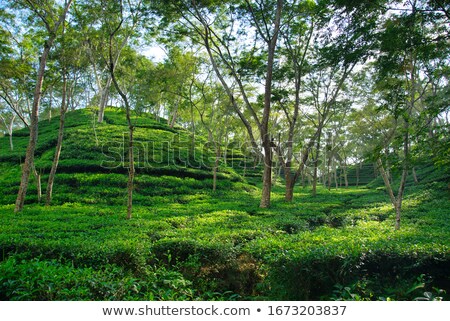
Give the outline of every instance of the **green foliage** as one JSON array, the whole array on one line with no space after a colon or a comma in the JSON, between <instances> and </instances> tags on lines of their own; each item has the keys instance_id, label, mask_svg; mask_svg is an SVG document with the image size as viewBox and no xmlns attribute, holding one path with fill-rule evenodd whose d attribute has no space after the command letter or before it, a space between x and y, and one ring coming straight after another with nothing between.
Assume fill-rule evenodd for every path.
<instances>
[{"instance_id":1,"label":"green foliage","mask_svg":"<svg viewBox=\"0 0 450 321\"><path fill-rule=\"evenodd\" d=\"M335 285L335 289L331 298L331 300L342 301L369 301L373 300L388 301L408 300L411 301L441 301L446 292L445 290L441 289L433 288L428 291L422 292L427 288L429 288L430 281L425 274L421 274L420 276L414 279L409 278L391 281L390 285L381 284L379 278L376 284L374 281L363 278L349 285L345 286L339 284ZM419 294L424 296L416 296Z\"/></svg>"},{"instance_id":2,"label":"green foliage","mask_svg":"<svg viewBox=\"0 0 450 321\"><path fill-rule=\"evenodd\" d=\"M307 300L330 299L357 300L378 300L447 299L448 288L449 240L447 174L429 165L417 166L418 185L410 177L403 207L403 225L401 231L392 231L394 215L383 187L376 181L367 188L355 187L327 190L319 185L317 197L310 196L310 188L295 187L295 203L284 202L282 186L274 186L271 209L258 208L260 190L257 169L253 169L252 186L232 168L221 167L217 192L212 192L211 169L173 166L162 168L138 168L135 185L133 220L125 220L127 168L106 169L99 165L102 155L93 136L88 110L67 114L68 128L60 165L55 181L54 204L48 208L37 204L34 187L30 188L26 207L19 216L12 212L20 176L19 160L24 151L26 135L14 135L16 151L8 151L8 137L0 138L0 255L0 300L233 300L242 299ZM182 139L175 142L181 147L189 141L187 133L179 129L171 130L147 116L136 118L138 139L166 140L179 132ZM40 148L36 163L45 180L53 154L52 148L45 147L54 138L56 119L41 123ZM105 114L106 122L96 128L99 140L120 139L124 116L120 110L108 109ZM417 282L417 276L424 274L422 281ZM208 152L198 147L199 153ZM370 172L371 166L362 171Z\"/></svg>"},{"instance_id":3,"label":"green foliage","mask_svg":"<svg viewBox=\"0 0 450 321\"><path fill-rule=\"evenodd\" d=\"M167 270L163 267L155 270L149 270L139 278L134 277L116 265L106 265L98 270L86 267L77 268L70 264L63 264L55 260L45 260L37 258L27 260L22 257L13 256L0 263L0 300L18 300L22 301L33 300L56 300L60 301L69 300L193 300L193 291L190 287L192 283L184 279L182 275L176 272Z\"/></svg>"}]
</instances>

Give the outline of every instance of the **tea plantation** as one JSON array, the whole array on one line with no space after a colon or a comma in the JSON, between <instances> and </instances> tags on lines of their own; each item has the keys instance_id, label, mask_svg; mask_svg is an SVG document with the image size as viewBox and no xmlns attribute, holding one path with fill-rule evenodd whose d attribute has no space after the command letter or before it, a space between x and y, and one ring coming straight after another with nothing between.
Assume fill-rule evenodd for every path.
<instances>
[{"instance_id":1,"label":"tea plantation","mask_svg":"<svg viewBox=\"0 0 450 321\"><path fill-rule=\"evenodd\" d=\"M189 132L179 128L172 129L148 116L135 116L135 137L139 151L134 196L133 218L126 221L127 155L123 151L127 130L124 112L113 109L107 110L104 123L98 125L88 109L68 113L63 148L56 178L52 206L46 206L37 201L35 180L30 186L24 211L19 214L13 212L28 136L26 128L13 133L14 151L9 150L9 137L0 138L0 300L415 300L447 300L450 293L450 209L447 171L425 164L417 168L419 185L409 178L403 207L402 228L394 231L394 212L379 177L367 185L329 190L319 186L317 197L311 197L311 188L296 186L293 203L285 203L281 178L274 187L271 208L259 209L260 188L258 168L245 172L235 164L243 161L243 154L239 149L229 150L229 164L222 164L219 170L217 192L212 192L212 174L213 154L202 137L192 137ZM44 193L53 157L59 118L40 122L35 169L41 174Z\"/></svg>"}]
</instances>

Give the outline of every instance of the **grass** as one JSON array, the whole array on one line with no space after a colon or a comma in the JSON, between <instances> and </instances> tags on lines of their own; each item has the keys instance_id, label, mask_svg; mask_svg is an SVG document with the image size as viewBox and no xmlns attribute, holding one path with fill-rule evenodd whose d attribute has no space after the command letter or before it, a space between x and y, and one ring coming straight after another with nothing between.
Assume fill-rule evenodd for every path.
<instances>
[{"instance_id":1,"label":"grass","mask_svg":"<svg viewBox=\"0 0 450 321\"><path fill-rule=\"evenodd\" d=\"M166 168L139 169L136 179L134 218L126 221L126 169L106 169L98 165L102 155L89 132L90 127L74 119L90 120L88 111L77 111L70 119L61 161L63 165L57 175L53 205L48 207L35 203L35 190L31 187L24 212L13 214L13 206L21 171L17 160L23 157L26 135L15 135L16 149L13 153L7 150L8 137L0 138L0 169L0 299L5 300L272 300L383 300L410 300L431 293L427 298L448 298L449 280L449 197L445 180L428 168L417 172L424 184L408 186L403 208L402 229L394 231L394 214L387 195L375 182L371 187L353 187L328 190L319 186L317 197L312 197L310 188L296 187L293 203L284 202L282 185L274 186L271 208L259 209L260 188L250 184L231 168L221 168L217 193L211 192L212 174L207 162L200 166L184 167L173 164ZM142 136L160 142L172 135L188 138L189 134L181 129L171 130L151 119L136 118ZM121 112L108 110L105 124L97 128L98 139L107 141L125 124ZM50 146L56 120L41 125L40 146ZM37 163L45 178L52 155L51 148L41 147ZM202 155L209 153L201 147L201 137L194 146ZM436 175L437 179L425 180L431 175Z\"/></svg>"}]
</instances>

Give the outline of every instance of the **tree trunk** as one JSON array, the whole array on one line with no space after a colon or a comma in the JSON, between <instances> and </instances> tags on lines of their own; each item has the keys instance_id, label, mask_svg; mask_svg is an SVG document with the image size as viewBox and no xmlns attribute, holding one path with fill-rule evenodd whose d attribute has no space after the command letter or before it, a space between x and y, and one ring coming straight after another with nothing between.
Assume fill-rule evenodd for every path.
<instances>
[{"instance_id":1,"label":"tree trunk","mask_svg":"<svg viewBox=\"0 0 450 321\"><path fill-rule=\"evenodd\" d=\"M337 173L337 169L336 164L333 164L333 168L334 168L333 172L335 185L335 188L338 189L339 185L338 187Z\"/></svg>"},{"instance_id":2,"label":"tree trunk","mask_svg":"<svg viewBox=\"0 0 450 321\"><path fill-rule=\"evenodd\" d=\"M173 128L176 122L178 115L178 111L181 98L178 98L177 102L176 103L175 108L174 110L170 122L168 119L169 124L168 124L170 128Z\"/></svg>"},{"instance_id":3,"label":"tree trunk","mask_svg":"<svg viewBox=\"0 0 450 321\"><path fill-rule=\"evenodd\" d=\"M263 146L265 154L264 155L264 159L263 184L261 200L260 205L261 208L266 208L270 206L271 187L272 171L272 153L269 139L265 138L263 141Z\"/></svg>"},{"instance_id":4,"label":"tree trunk","mask_svg":"<svg viewBox=\"0 0 450 321\"><path fill-rule=\"evenodd\" d=\"M318 170L318 166L320 151L320 143L321 135L321 131L319 128L319 132L316 144L316 153L314 161L313 177L312 182L312 195L314 198L317 194L317 182L318 176L317 178Z\"/></svg>"},{"instance_id":5,"label":"tree trunk","mask_svg":"<svg viewBox=\"0 0 450 321\"><path fill-rule=\"evenodd\" d=\"M52 118L52 109L53 93L53 88L54 87L50 86L49 93L49 122L51 122Z\"/></svg>"},{"instance_id":6,"label":"tree trunk","mask_svg":"<svg viewBox=\"0 0 450 321\"><path fill-rule=\"evenodd\" d=\"M40 203L42 198L41 176L39 172L36 169L33 162L33 169L32 167L33 174L35 178L37 190L37 193L38 203Z\"/></svg>"},{"instance_id":7,"label":"tree trunk","mask_svg":"<svg viewBox=\"0 0 450 321\"><path fill-rule=\"evenodd\" d=\"M217 175L219 163L220 157L220 145L216 147L216 153L215 162L213 170L213 192L217 191L216 190L217 184Z\"/></svg>"},{"instance_id":8,"label":"tree trunk","mask_svg":"<svg viewBox=\"0 0 450 321\"><path fill-rule=\"evenodd\" d=\"M12 151L14 150L13 139L13 133L12 129L13 121L12 119L10 127L8 131L9 131L9 135L10 149Z\"/></svg>"},{"instance_id":9,"label":"tree trunk","mask_svg":"<svg viewBox=\"0 0 450 321\"><path fill-rule=\"evenodd\" d=\"M30 173L34 165L34 156L38 135L38 118L39 108L42 92L42 88L45 70L46 65L50 50L56 37L59 26L63 23L73 0L69 0L66 4L66 6L58 21L54 26L52 30L47 30L49 33L49 38L45 43L43 52L39 62L39 66L34 94L31 117L30 132L30 136L24 164L22 172L22 176L14 211L15 213L22 211L28 187Z\"/></svg>"},{"instance_id":10,"label":"tree trunk","mask_svg":"<svg viewBox=\"0 0 450 321\"><path fill-rule=\"evenodd\" d=\"M316 196L317 194L317 165L315 162L314 166L312 182L312 196Z\"/></svg>"},{"instance_id":11,"label":"tree trunk","mask_svg":"<svg viewBox=\"0 0 450 321\"><path fill-rule=\"evenodd\" d=\"M386 189L388 193L396 214L395 221L395 228L396 230L400 229L401 213L401 208L405 183L406 182L407 172L406 168L403 169L399 190L397 197L395 197L390 181L386 172L384 169L381 159L378 159L377 162L378 168L381 175L385 184Z\"/></svg>"},{"instance_id":12,"label":"tree trunk","mask_svg":"<svg viewBox=\"0 0 450 321\"><path fill-rule=\"evenodd\" d=\"M106 107L109 95L110 88L112 80L112 79L110 76L107 80L107 82L103 88L101 95L100 106L99 105L98 122L101 123L102 123L104 119L104 111Z\"/></svg>"},{"instance_id":13,"label":"tree trunk","mask_svg":"<svg viewBox=\"0 0 450 321\"><path fill-rule=\"evenodd\" d=\"M328 164L327 169L327 187L330 192L332 179L332 174L330 170L330 166Z\"/></svg>"},{"instance_id":14,"label":"tree trunk","mask_svg":"<svg viewBox=\"0 0 450 321\"><path fill-rule=\"evenodd\" d=\"M395 206L397 202L393 192L393 190L386 172L384 169L383 163L382 162L380 158L378 158L377 161L378 168L381 175L385 184L386 189L390 198L392 204Z\"/></svg>"},{"instance_id":15,"label":"tree trunk","mask_svg":"<svg viewBox=\"0 0 450 321\"><path fill-rule=\"evenodd\" d=\"M127 186L127 219L131 219L132 217L133 198L134 176L135 172L134 161L133 140L133 136L134 128L131 121L131 108L129 103L127 97L120 87L115 77L115 72L114 74L115 66L112 54L112 41L115 33L120 29L121 23L120 23L116 30L110 35L109 51L110 67L109 69L112 81L117 91L121 97L124 102L126 109L126 117L129 130L129 142L128 146L129 152L129 172Z\"/></svg>"},{"instance_id":16,"label":"tree trunk","mask_svg":"<svg viewBox=\"0 0 450 321\"><path fill-rule=\"evenodd\" d=\"M281 21L281 13L283 6L283 0L277 0L277 7L273 34L270 40L268 38L268 52L267 67L264 94L264 104L263 115L260 128L263 148L264 150L264 163L263 186L262 195L260 205L261 208L266 208L270 206L271 188L272 155L271 141L269 131L269 120L271 108L272 90L273 68L274 66L275 52Z\"/></svg>"},{"instance_id":17,"label":"tree trunk","mask_svg":"<svg viewBox=\"0 0 450 321\"><path fill-rule=\"evenodd\" d=\"M413 167L412 170L413 177L415 184L418 184L419 183L415 169L415 167Z\"/></svg>"},{"instance_id":18,"label":"tree trunk","mask_svg":"<svg viewBox=\"0 0 450 321\"><path fill-rule=\"evenodd\" d=\"M400 229L401 215L401 201L399 205L399 203L394 204L395 214L396 212L395 225L395 229L398 230Z\"/></svg>"},{"instance_id":19,"label":"tree trunk","mask_svg":"<svg viewBox=\"0 0 450 321\"><path fill-rule=\"evenodd\" d=\"M332 178L331 166L332 160L332 156L331 154L328 158L327 165L327 176L328 184L327 182L328 188L329 192L331 188Z\"/></svg>"},{"instance_id":20,"label":"tree trunk","mask_svg":"<svg viewBox=\"0 0 450 321\"><path fill-rule=\"evenodd\" d=\"M1 118L8 132L9 137L10 149L12 151L14 150L13 139L12 140L13 134L13 129L14 121L16 117L16 114L13 113L10 121L9 124L7 123L5 118L4 117L0 115Z\"/></svg>"},{"instance_id":21,"label":"tree trunk","mask_svg":"<svg viewBox=\"0 0 450 321\"><path fill-rule=\"evenodd\" d=\"M133 141L133 127L131 124L130 110L127 107L127 120L129 127L129 133L130 137L129 142L129 175L127 185L127 192L128 196L127 203L127 219L131 219L132 215L133 196L134 176L135 171L134 164Z\"/></svg>"},{"instance_id":22,"label":"tree trunk","mask_svg":"<svg viewBox=\"0 0 450 321\"><path fill-rule=\"evenodd\" d=\"M67 83L66 72L64 69L63 76L62 101L60 116L60 120L58 134L57 143L54 157L51 169L49 176L48 181L46 192L46 205L48 206L51 204L53 188L54 180L55 178L60 156L62 146L64 131L65 121L65 117L68 106L66 104L66 97Z\"/></svg>"},{"instance_id":23,"label":"tree trunk","mask_svg":"<svg viewBox=\"0 0 450 321\"><path fill-rule=\"evenodd\" d=\"M356 166L356 187L359 187L360 171L360 163L357 163Z\"/></svg>"},{"instance_id":24,"label":"tree trunk","mask_svg":"<svg viewBox=\"0 0 450 321\"><path fill-rule=\"evenodd\" d=\"M92 123L93 130L96 146L97 148L99 145L98 135L97 134L96 127L95 112L93 116Z\"/></svg>"},{"instance_id":25,"label":"tree trunk","mask_svg":"<svg viewBox=\"0 0 450 321\"><path fill-rule=\"evenodd\" d=\"M43 52L40 61L36 84L34 94L30 126L30 136L25 158L25 161L23 165L21 181L15 205L15 213L22 211L28 187L30 174L34 166L34 156L38 135L38 114L41 96L42 87L47 59L53 42L56 37L51 37L45 44Z\"/></svg>"},{"instance_id":26,"label":"tree trunk","mask_svg":"<svg viewBox=\"0 0 450 321\"><path fill-rule=\"evenodd\" d=\"M293 179L291 174L290 173L286 173L285 177L286 183L285 196L285 200L288 202L292 202L293 198L293 197L295 182Z\"/></svg>"},{"instance_id":27,"label":"tree trunk","mask_svg":"<svg viewBox=\"0 0 450 321\"><path fill-rule=\"evenodd\" d=\"M344 164L344 183L346 188L348 188L348 179L347 166L348 165Z\"/></svg>"},{"instance_id":28,"label":"tree trunk","mask_svg":"<svg viewBox=\"0 0 450 321\"><path fill-rule=\"evenodd\" d=\"M314 198L317 194L317 181L318 167L316 163L314 166L313 172L312 183L312 195Z\"/></svg>"}]
</instances>

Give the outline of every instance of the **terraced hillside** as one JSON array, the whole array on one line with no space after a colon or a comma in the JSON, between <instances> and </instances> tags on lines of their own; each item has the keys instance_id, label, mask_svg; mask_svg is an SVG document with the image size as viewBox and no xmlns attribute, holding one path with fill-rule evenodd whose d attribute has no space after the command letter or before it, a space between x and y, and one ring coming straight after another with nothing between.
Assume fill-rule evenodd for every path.
<instances>
[{"instance_id":1,"label":"terraced hillside","mask_svg":"<svg viewBox=\"0 0 450 321\"><path fill-rule=\"evenodd\" d=\"M89 110L80 110L68 113L66 123L66 131L55 183L54 203L79 202L83 203L117 205L124 204L127 180L128 158L126 145L128 130L124 113L117 109L108 109L105 114L104 123L97 124ZM136 194L135 203L142 205L151 205L154 197L179 196L192 193L192 191L212 188L212 167L214 156L205 139L201 137L196 137L194 143L189 132L181 129L171 129L163 122L158 122L150 116L142 115L133 119L135 130L135 165L137 173L135 190ZM10 151L8 139L0 139L0 164L3 174L0 178L2 189L0 203L9 204L14 202L20 181L20 164L24 157L29 135L27 128L15 132L13 136L14 150ZM42 174L42 188L45 193L47 175L51 168L59 123L58 117L49 121L42 121L40 125L39 138L36 153L36 170ZM223 166L218 175L219 189L241 188L235 184L243 180L231 169ZM33 183L27 198L28 203L37 202L36 187ZM229 157L236 157L235 163L243 155L237 150L232 150Z\"/></svg>"},{"instance_id":2,"label":"terraced hillside","mask_svg":"<svg viewBox=\"0 0 450 321\"><path fill-rule=\"evenodd\" d=\"M310 189L297 187L292 204L284 201L282 182L273 189L272 207L265 209L258 208L260 188L250 184L232 168L221 167L217 192L212 192L211 153L204 147L205 140L198 136L194 146L187 131L178 129L173 130L147 116L135 117L137 139L145 165L137 168L134 214L133 219L125 220L127 167L122 161L121 143L126 129L124 116L119 110L107 110L105 124L97 125L87 109L67 114L67 129L54 191L54 203L48 207L37 203L35 187L30 189L24 211L19 214L12 213L20 175L20 164L28 138L26 130L14 132L14 151L10 151L8 137L0 138L0 300L234 300L238 299L307 300L377 300L448 299L450 256L449 196L446 182L448 178L438 169L417 170L419 184L409 184L404 202L402 227L400 231L394 231L394 214L384 189L375 181L370 188L354 187L329 190L319 187L317 197L312 197ZM41 122L36 167L42 174L43 190L51 163L57 128L57 119ZM153 143L154 157L147 157L146 147ZM236 150L233 158L242 159L242 155Z\"/></svg>"}]
</instances>

